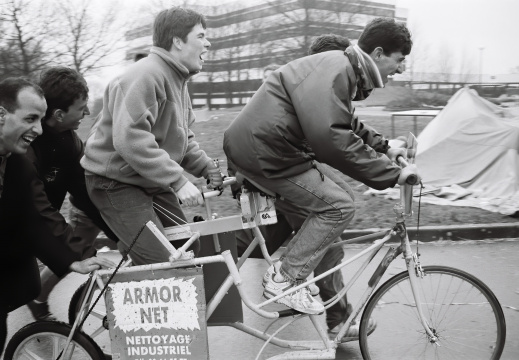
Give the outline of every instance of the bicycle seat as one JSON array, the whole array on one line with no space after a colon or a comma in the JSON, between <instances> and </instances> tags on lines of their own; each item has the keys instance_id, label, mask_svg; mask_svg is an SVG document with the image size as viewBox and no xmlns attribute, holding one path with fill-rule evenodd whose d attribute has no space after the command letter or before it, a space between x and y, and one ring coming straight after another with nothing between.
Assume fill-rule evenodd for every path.
<instances>
[{"instance_id":1,"label":"bicycle seat","mask_svg":"<svg viewBox=\"0 0 519 360\"><path fill-rule=\"evenodd\" d=\"M245 186L246 189L252 192L262 192L265 194L275 198L278 197L276 193L262 186L261 185L242 174L241 172L237 171L235 175L236 179L236 182L241 185Z\"/></svg>"}]
</instances>

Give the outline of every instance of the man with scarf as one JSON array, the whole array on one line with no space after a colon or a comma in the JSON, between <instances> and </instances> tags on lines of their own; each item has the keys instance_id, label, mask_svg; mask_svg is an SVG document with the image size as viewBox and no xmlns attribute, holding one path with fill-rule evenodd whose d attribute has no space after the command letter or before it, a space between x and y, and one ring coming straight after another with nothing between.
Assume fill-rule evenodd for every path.
<instances>
[{"instance_id":1,"label":"man with scarf","mask_svg":"<svg viewBox=\"0 0 519 360\"><path fill-rule=\"evenodd\" d=\"M411 36L404 24L395 23L394 19L376 18L366 26L356 45L348 47L345 51L328 51L295 60L275 71L260 88L225 132L224 149L228 158L244 176L278 195L277 205L288 206L306 213L306 219L287 247L279 262L274 263L266 272L263 296L272 298L305 281L320 262L330 246L340 235L354 216L353 192L331 167L375 189L383 189L405 183L406 177L417 172L413 165L403 169L392 163L404 150L389 148L382 136L372 129L363 125L354 114L352 101L365 99L374 88L382 88L390 75L402 72L405 56L410 53L412 45ZM317 314L324 312L323 304L314 299L309 288L302 289L280 298L277 302L304 313Z\"/></svg>"}]
</instances>

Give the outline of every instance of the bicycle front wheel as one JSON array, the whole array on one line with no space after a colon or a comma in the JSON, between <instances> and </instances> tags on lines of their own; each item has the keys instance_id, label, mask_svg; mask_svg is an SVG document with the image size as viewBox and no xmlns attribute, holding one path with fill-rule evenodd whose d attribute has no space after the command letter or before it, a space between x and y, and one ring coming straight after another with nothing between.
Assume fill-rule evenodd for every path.
<instances>
[{"instance_id":1,"label":"bicycle front wheel","mask_svg":"<svg viewBox=\"0 0 519 360\"><path fill-rule=\"evenodd\" d=\"M451 359L460 360L465 359L476 360L499 359L505 343L506 327L503 311L496 297L486 285L475 277L461 270L440 266L424 266L424 278L417 278L417 291L425 318L439 342L434 342L427 334L420 320L407 271L398 274L388 280L376 291L367 304L362 317L360 329L360 346L364 359L409 359L413 360L424 359ZM366 335L369 318L375 319L378 327L370 336Z\"/></svg>"},{"instance_id":2,"label":"bicycle front wheel","mask_svg":"<svg viewBox=\"0 0 519 360\"><path fill-rule=\"evenodd\" d=\"M81 332L76 332L68 348L67 353L63 352L66 342L71 330L70 326L64 323L51 321L39 321L25 326L16 333L9 342L6 348L5 353L4 360L54 360L58 358L65 360L104 360L105 356L95 342L88 336Z\"/></svg>"}]
</instances>

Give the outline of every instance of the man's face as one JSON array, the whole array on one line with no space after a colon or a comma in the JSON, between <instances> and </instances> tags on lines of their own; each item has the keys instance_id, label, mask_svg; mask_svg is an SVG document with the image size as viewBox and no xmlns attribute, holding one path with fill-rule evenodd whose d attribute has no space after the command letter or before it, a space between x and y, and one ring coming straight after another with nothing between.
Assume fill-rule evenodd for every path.
<instances>
[{"instance_id":1,"label":"man's face","mask_svg":"<svg viewBox=\"0 0 519 360\"><path fill-rule=\"evenodd\" d=\"M396 73L402 73L405 69L405 63L404 65L405 56L400 52L395 52L387 56L381 53L380 58L375 61L381 76L384 84L388 82L388 76L394 75Z\"/></svg>"},{"instance_id":2,"label":"man's face","mask_svg":"<svg viewBox=\"0 0 519 360\"><path fill-rule=\"evenodd\" d=\"M80 98L75 100L73 104L69 108L67 112L63 112L62 115L61 121L57 123L56 129L61 132L61 131L72 130L77 130L84 116L90 114L88 106L88 98Z\"/></svg>"},{"instance_id":3,"label":"man's face","mask_svg":"<svg viewBox=\"0 0 519 360\"><path fill-rule=\"evenodd\" d=\"M47 106L45 99L41 97L30 88L25 88L20 91L18 95L18 108L12 113L8 112L5 108L0 107L0 154L14 153L19 154L24 154L27 150L33 140L38 136L42 134L41 120L45 114Z\"/></svg>"},{"instance_id":4,"label":"man's face","mask_svg":"<svg viewBox=\"0 0 519 360\"><path fill-rule=\"evenodd\" d=\"M180 53L180 62L192 73L200 71L204 62L203 56L207 53L208 49L211 45L205 36L205 30L201 24L199 24L194 26L191 32L187 36L186 42L182 44L182 49Z\"/></svg>"}]
</instances>

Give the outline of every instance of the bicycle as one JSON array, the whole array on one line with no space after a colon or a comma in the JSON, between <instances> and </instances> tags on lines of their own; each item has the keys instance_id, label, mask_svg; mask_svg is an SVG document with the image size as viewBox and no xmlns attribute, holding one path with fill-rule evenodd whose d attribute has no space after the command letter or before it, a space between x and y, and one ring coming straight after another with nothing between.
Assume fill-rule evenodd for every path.
<instances>
[{"instance_id":1,"label":"bicycle","mask_svg":"<svg viewBox=\"0 0 519 360\"><path fill-rule=\"evenodd\" d=\"M91 304L94 294L108 287L111 294L105 298L109 307L108 313L96 311L100 322L92 337L99 338L109 327L112 344L113 359L136 359L123 353L134 347L138 338L132 338L126 349L113 337L128 336L115 331L118 314L114 315L114 285L130 280L145 281L151 276L156 280L169 271L186 272L185 278L197 279L201 272L199 267L205 264L224 263L229 273L201 312L207 321L234 284L243 303L260 316L275 320L290 317L290 321L271 333L257 329L238 321L217 324L231 327L266 341L257 358L269 343L290 350L269 359L333 359L342 338L350 326L356 322L361 312L359 342L363 359L427 359L431 357L445 359L499 359L503 350L506 337L506 324L501 305L490 289L477 278L463 271L443 266L421 266L418 254L413 253L406 229L405 219L412 215L412 185L405 185L401 188L401 202L395 206L396 224L389 230L334 243L333 247L353 243L373 241L370 246L326 272L289 290L285 294L298 290L361 258L367 257L347 284L335 297L324 303L326 309L333 306L351 287L385 245L390 246L367 283L365 291L335 338L330 340L326 331L317 320L319 315L302 314L294 310L269 311L264 308L282 295L254 304L245 293L239 270L254 248L259 245L268 263L272 263L258 225L275 222L274 195L258 186L243 189L241 201L241 214L166 228L166 237L150 223L147 227L172 255L168 263L119 268L118 275L113 270L99 270L92 273L90 279L77 290L72 299L69 310L70 326L62 323L33 323L20 330L10 341L6 350L6 360L21 359L29 352L50 350L42 339L53 338L53 353L44 359L56 358L61 353L64 359L102 359L106 356L90 336L80 330L88 315L86 309L95 309ZM237 262L230 250L222 251L218 234L249 227L255 234L254 240ZM284 340L277 334L293 322L309 317L319 336L319 340L309 341ZM186 251L190 244L201 236L212 238L217 255L192 258ZM386 269L401 254L407 270L395 275L377 287ZM211 214L208 198L220 195L220 191L205 192L207 215ZM181 248L175 249L168 241L190 238ZM377 329L368 335L368 324L371 317L377 320ZM207 348L207 334L202 331L197 344ZM416 142L410 137L408 153L412 158L416 148ZM125 301L138 302L137 292L129 293ZM174 290L156 295L173 300ZM193 358L208 358L208 354L202 353ZM155 320L167 315L155 312ZM225 180L225 186L233 183L235 178ZM112 276L116 280L112 287L108 285ZM408 162L400 158L401 166L407 166ZM144 317L153 316L150 310ZM63 339L69 333L65 346Z\"/></svg>"}]
</instances>

